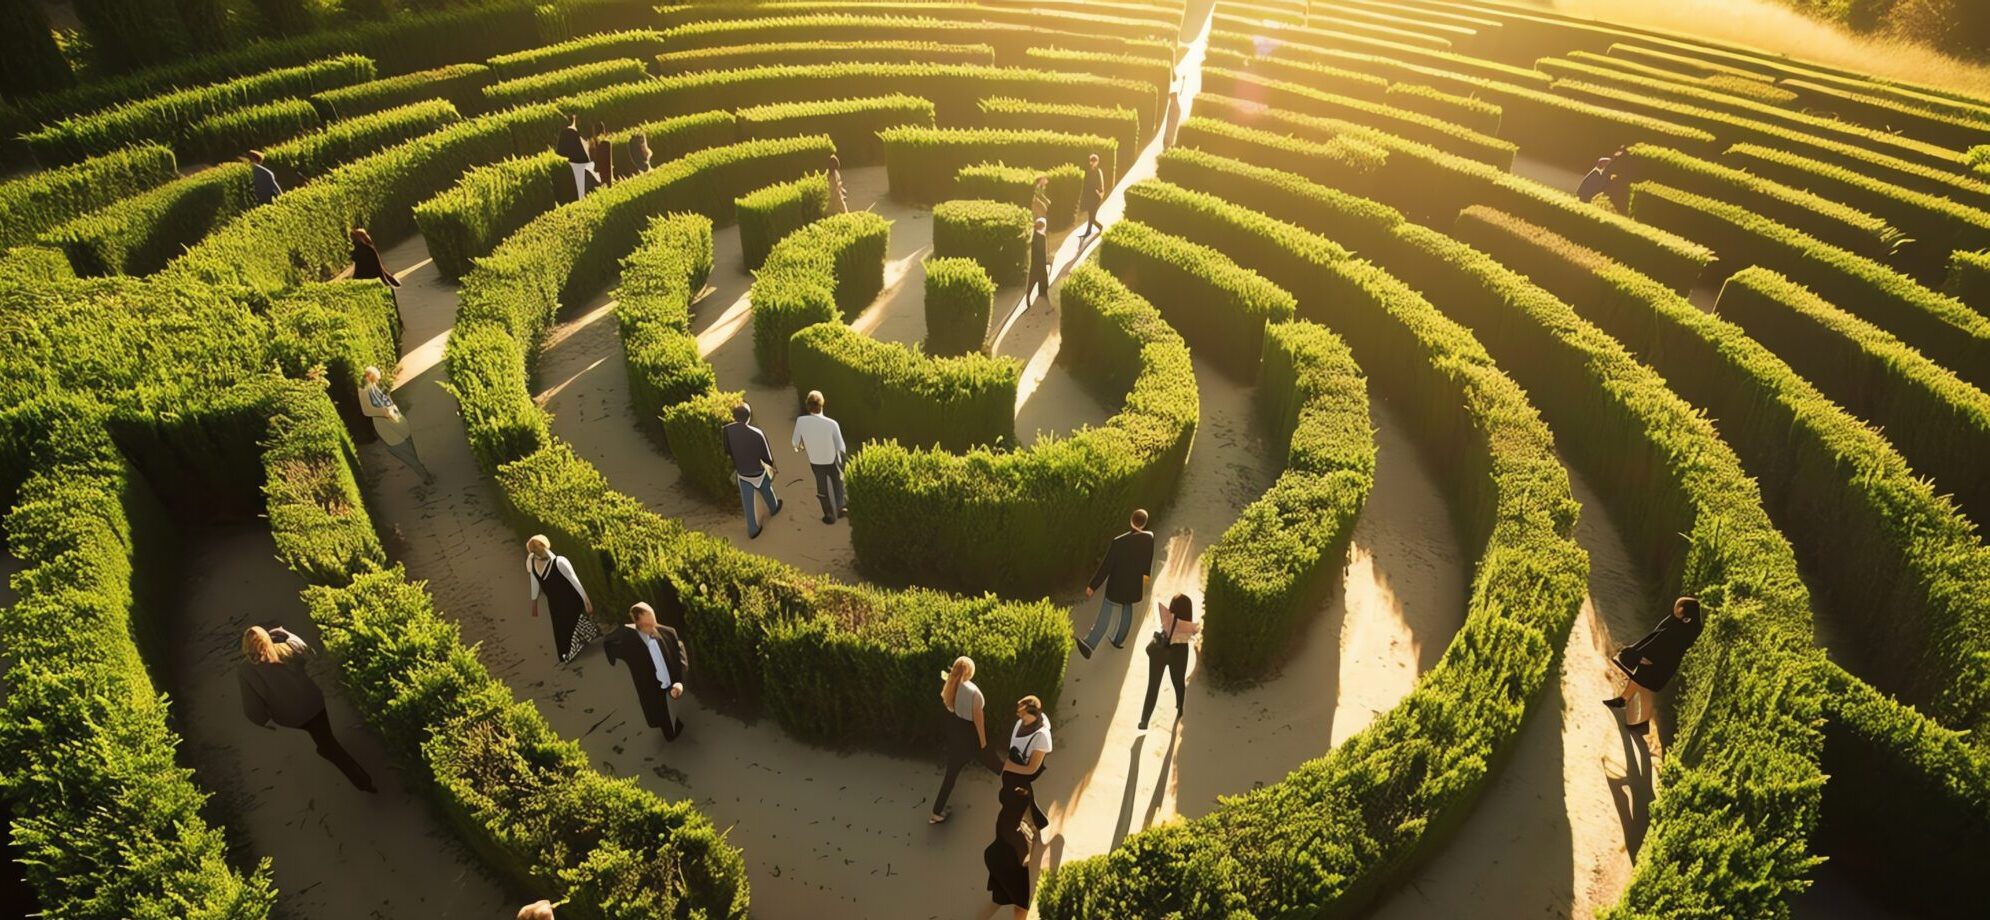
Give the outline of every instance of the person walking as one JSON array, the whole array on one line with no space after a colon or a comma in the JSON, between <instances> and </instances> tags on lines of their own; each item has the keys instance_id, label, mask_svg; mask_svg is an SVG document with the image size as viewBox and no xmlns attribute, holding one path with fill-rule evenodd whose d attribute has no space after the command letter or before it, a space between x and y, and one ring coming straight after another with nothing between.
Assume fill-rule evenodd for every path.
<instances>
[{"instance_id":1,"label":"person walking","mask_svg":"<svg viewBox=\"0 0 1990 920\"><path fill-rule=\"evenodd\" d=\"M1100 164L1100 156L1091 153L1088 157L1088 168L1086 177L1085 206L1088 216L1087 228L1080 235L1080 240L1088 238L1096 232L1102 232L1103 228L1098 219L1098 212L1102 205L1107 190L1106 179Z\"/></svg>"},{"instance_id":2,"label":"person walking","mask_svg":"<svg viewBox=\"0 0 1990 920\"><path fill-rule=\"evenodd\" d=\"M1185 682L1189 653L1189 645L1200 629L1193 619L1193 600L1184 594L1176 594L1165 606L1157 602L1156 607L1160 622L1147 647L1149 670L1146 694L1138 729L1147 730L1158 697L1159 683L1164 669L1171 677L1177 704L1176 721L1181 720L1185 699Z\"/></svg>"},{"instance_id":3,"label":"person walking","mask_svg":"<svg viewBox=\"0 0 1990 920\"><path fill-rule=\"evenodd\" d=\"M629 142L630 175L638 175L646 173L651 169L651 162L652 154L646 134L638 132L632 136Z\"/></svg>"},{"instance_id":4,"label":"person walking","mask_svg":"<svg viewBox=\"0 0 1990 920\"><path fill-rule=\"evenodd\" d=\"M352 245L351 256L354 268L352 277L357 280L380 280L390 288L397 289L402 284L393 274L385 269L376 245L365 228L353 228L350 234Z\"/></svg>"},{"instance_id":5,"label":"person walking","mask_svg":"<svg viewBox=\"0 0 1990 920\"><path fill-rule=\"evenodd\" d=\"M609 137L604 123L597 121L593 128L593 134L588 147L590 160L596 184L602 188L613 187L615 176L612 143Z\"/></svg>"},{"instance_id":6,"label":"person walking","mask_svg":"<svg viewBox=\"0 0 1990 920\"><path fill-rule=\"evenodd\" d=\"M1603 700L1604 705L1616 709L1626 709L1626 717L1638 719L1625 727L1641 734L1647 732L1655 693L1665 688L1677 671L1684 656L1700 635L1703 625L1701 604L1695 596L1683 596L1676 599L1670 613L1643 638L1619 650L1611 661L1627 677L1622 692L1616 696Z\"/></svg>"},{"instance_id":7,"label":"person walking","mask_svg":"<svg viewBox=\"0 0 1990 920\"><path fill-rule=\"evenodd\" d=\"M959 774L964 767L979 760L982 751L987 748L983 694L972 680L976 666L970 657L958 657L945 675L941 698L951 715L946 720L946 744L947 766L941 787L935 797L928 823L941 823L951 815L947 804Z\"/></svg>"},{"instance_id":8,"label":"person walking","mask_svg":"<svg viewBox=\"0 0 1990 920\"><path fill-rule=\"evenodd\" d=\"M995 838L984 851L984 862L988 871L988 888L994 908L987 916L999 913L1002 906L1012 907L1014 920L1027 920L1032 896L1029 874L1029 860L1032 836L1023 825L1023 816L1034 809L1033 789L1028 785L1005 782L998 796L1000 807L996 821Z\"/></svg>"},{"instance_id":9,"label":"person walking","mask_svg":"<svg viewBox=\"0 0 1990 920\"><path fill-rule=\"evenodd\" d=\"M1047 238L1047 220L1039 215L1034 221L1031 237L1031 263L1029 281L1026 291L1026 301L1032 301L1039 290L1046 300L1050 297L1050 277L1049 254Z\"/></svg>"},{"instance_id":10,"label":"person walking","mask_svg":"<svg viewBox=\"0 0 1990 920\"><path fill-rule=\"evenodd\" d=\"M1576 193L1580 202L1587 203L1591 201L1606 188L1609 182L1611 159L1606 157L1598 159L1594 167L1581 181Z\"/></svg>"},{"instance_id":11,"label":"person walking","mask_svg":"<svg viewBox=\"0 0 1990 920\"><path fill-rule=\"evenodd\" d=\"M1048 819L1034 799L1033 782L1044 772L1047 756L1053 749L1050 722L1043 714L1041 700L1034 695L1026 695L1019 700L1016 708L1017 720L1012 731L1002 769L1003 786L1020 785L1030 789L1029 813L1035 826L1039 831L1047 826Z\"/></svg>"},{"instance_id":12,"label":"person walking","mask_svg":"<svg viewBox=\"0 0 1990 920\"><path fill-rule=\"evenodd\" d=\"M764 431L750 424L751 409L749 404L742 402L732 409L734 422L723 429L724 440L728 454L734 464L750 539L757 538L762 529L755 512L754 495L757 490L767 505L770 519L782 510L782 503L775 494L772 478L776 469Z\"/></svg>"},{"instance_id":13,"label":"person walking","mask_svg":"<svg viewBox=\"0 0 1990 920\"><path fill-rule=\"evenodd\" d=\"M319 755L334 764L357 789L369 793L379 792L368 772L346 751L331 731L324 695L305 669L304 659L310 650L303 640L279 627L268 629L254 625L245 630L240 643L244 658L237 666L244 713L252 723L274 730L278 726L300 729L311 735Z\"/></svg>"},{"instance_id":14,"label":"person walking","mask_svg":"<svg viewBox=\"0 0 1990 920\"><path fill-rule=\"evenodd\" d=\"M666 741L673 741L683 732L683 721L672 713L669 701L681 698L688 669L688 655L677 633L669 627L659 625L653 608L645 602L637 602L630 610L630 623L619 626L604 640L604 650L610 664L620 661L628 666L647 725L662 729Z\"/></svg>"},{"instance_id":15,"label":"person walking","mask_svg":"<svg viewBox=\"0 0 1990 920\"><path fill-rule=\"evenodd\" d=\"M245 156L252 168L252 199L258 205L270 204L282 191L274 172L264 164L264 154L258 150L249 150Z\"/></svg>"},{"instance_id":16,"label":"person walking","mask_svg":"<svg viewBox=\"0 0 1990 920\"><path fill-rule=\"evenodd\" d=\"M391 454L405 464L419 473L424 483L432 483L436 477L421 461L412 438L411 427L385 387L381 386L381 371L376 367L368 366L363 370L362 383L358 390L359 405L363 414L372 418L375 432Z\"/></svg>"},{"instance_id":17,"label":"person walking","mask_svg":"<svg viewBox=\"0 0 1990 920\"><path fill-rule=\"evenodd\" d=\"M554 910L556 905L550 900L542 899L521 907L516 916L516 920L556 920Z\"/></svg>"},{"instance_id":18,"label":"person walking","mask_svg":"<svg viewBox=\"0 0 1990 920\"><path fill-rule=\"evenodd\" d=\"M828 157L828 167L826 177L829 189L829 213L834 214L848 213L847 195L840 169L840 158L833 154Z\"/></svg>"},{"instance_id":19,"label":"person walking","mask_svg":"<svg viewBox=\"0 0 1990 920\"><path fill-rule=\"evenodd\" d=\"M1047 223L1047 219L1051 205L1048 189L1049 179L1047 175L1038 175L1033 184L1031 207L1034 218L1040 223Z\"/></svg>"},{"instance_id":20,"label":"person walking","mask_svg":"<svg viewBox=\"0 0 1990 920\"><path fill-rule=\"evenodd\" d=\"M1149 515L1144 509L1136 509L1130 514L1128 531L1114 538L1108 551L1085 590L1085 597L1089 599L1102 584L1106 592L1090 632L1077 643L1080 654L1088 660L1105 635L1116 611L1121 614L1118 627L1111 641L1115 648L1122 648L1135 616L1134 608L1144 596L1151 577L1155 539L1147 530Z\"/></svg>"},{"instance_id":21,"label":"person walking","mask_svg":"<svg viewBox=\"0 0 1990 920\"><path fill-rule=\"evenodd\" d=\"M560 130L554 150L567 160L573 174L577 200L586 196L587 180L591 165L591 156L578 128L578 114L568 114L568 124Z\"/></svg>"},{"instance_id":22,"label":"person walking","mask_svg":"<svg viewBox=\"0 0 1990 920\"><path fill-rule=\"evenodd\" d=\"M796 419L790 445L797 451L805 450L814 476L823 514L823 524L835 524L839 515L847 515L847 505L842 467L848 453L839 424L824 414L825 399L821 391L811 390L805 396L805 413Z\"/></svg>"},{"instance_id":23,"label":"person walking","mask_svg":"<svg viewBox=\"0 0 1990 920\"><path fill-rule=\"evenodd\" d=\"M538 618L540 596L545 597L549 611L557 657L560 664L568 663L591 641L599 636L599 628L592 619L592 604L567 558L553 553L549 538L543 535L534 535L528 539L526 565L530 584L531 616Z\"/></svg>"},{"instance_id":24,"label":"person walking","mask_svg":"<svg viewBox=\"0 0 1990 920\"><path fill-rule=\"evenodd\" d=\"M1175 146L1180 120L1182 114L1179 88L1171 88L1165 113L1164 123L1162 135L1163 150L1171 149Z\"/></svg>"}]
</instances>

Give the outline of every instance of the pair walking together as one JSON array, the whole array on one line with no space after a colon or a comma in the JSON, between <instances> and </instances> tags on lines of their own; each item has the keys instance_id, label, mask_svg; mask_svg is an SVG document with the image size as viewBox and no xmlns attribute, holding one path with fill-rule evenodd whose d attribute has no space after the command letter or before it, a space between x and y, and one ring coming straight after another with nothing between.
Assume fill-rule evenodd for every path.
<instances>
[{"instance_id":1,"label":"pair walking together","mask_svg":"<svg viewBox=\"0 0 1990 920\"><path fill-rule=\"evenodd\" d=\"M820 391L810 390L804 398L804 413L795 420L790 447L805 453L815 480L824 524L833 524L848 514L843 471L849 452L838 422L824 414L826 399ZM754 496L759 496L770 519L785 508L775 491L773 479L779 473L765 432L752 424L752 407L743 401L731 410L734 421L722 430L724 443L738 483L749 539L757 538L763 530Z\"/></svg>"}]
</instances>

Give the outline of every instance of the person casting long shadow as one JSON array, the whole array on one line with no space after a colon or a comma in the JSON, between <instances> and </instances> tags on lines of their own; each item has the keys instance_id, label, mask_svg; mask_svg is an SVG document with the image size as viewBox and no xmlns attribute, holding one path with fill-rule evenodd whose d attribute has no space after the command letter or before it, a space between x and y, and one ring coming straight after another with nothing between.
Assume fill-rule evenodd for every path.
<instances>
[{"instance_id":1,"label":"person casting long shadow","mask_svg":"<svg viewBox=\"0 0 1990 920\"><path fill-rule=\"evenodd\" d=\"M1028 694L1019 700L1016 708L1017 720L1012 732L1003 766L1002 780L1005 787L1012 784L1028 787L1030 792L1029 809L1034 826L1040 830L1048 826L1048 820L1033 796L1033 783L1045 769L1047 756L1053 747L1050 725L1043 713L1040 698Z\"/></svg>"},{"instance_id":2,"label":"person casting long shadow","mask_svg":"<svg viewBox=\"0 0 1990 920\"><path fill-rule=\"evenodd\" d=\"M1158 697L1159 683L1164 670L1171 677L1176 697L1176 720L1180 721L1185 701L1185 685L1190 645L1200 628L1193 620L1193 600L1184 594L1177 594L1165 605L1156 604L1160 624L1147 645L1149 673L1139 730L1147 730Z\"/></svg>"},{"instance_id":3,"label":"person casting long shadow","mask_svg":"<svg viewBox=\"0 0 1990 920\"><path fill-rule=\"evenodd\" d=\"M1626 719L1636 719L1625 726L1633 732L1647 733L1655 693L1664 689L1676 672L1684 656L1700 635L1703 624L1700 601L1693 596L1682 596L1675 601L1671 613L1639 641L1623 648L1612 658L1612 663L1626 675L1624 690L1617 696L1603 700L1604 705L1626 711Z\"/></svg>"},{"instance_id":4,"label":"person casting long shadow","mask_svg":"<svg viewBox=\"0 0 1990 920\"><path fill-rule=\"evenodd\" d=\"M1032 895L1028 864L1033 835L1024 823L1024 814L1036 811L1032 788L1026 784L1011 781L1006 777L999 796L1001 807L996 820L995 838L984 851L984 861L989 873L988 883L993 909L982 915L986 917L998 914L1003 906L1011 906L1016 920L1027 920Z\"/></svg>"}]
</instances>

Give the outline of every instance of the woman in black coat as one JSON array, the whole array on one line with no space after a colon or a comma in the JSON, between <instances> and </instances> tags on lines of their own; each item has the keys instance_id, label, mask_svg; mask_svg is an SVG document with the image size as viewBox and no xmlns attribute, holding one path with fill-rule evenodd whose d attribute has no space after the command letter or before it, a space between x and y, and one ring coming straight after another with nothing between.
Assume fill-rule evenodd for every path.
<instances>
[{"instance_id":1,"label":"woman in black coat","mask_svg":"<svg viewBox=\"0 0 1990 920\"><path fill-rule=\"evenodd\" d=\"M1023 827L1024 816L1030 811L1033 796L1030 786L1005 779L999 798L1001 806L997 819L995 838L984 851L984 861L989 871L988 890L998 913L1001 906L1012 906L1016 920L1026 920L1032 896L1029 874L1030 837Z\"/></svg>"},{"instance_id":2,"label":"woman in black coat","mask_svg":"<svg viewBox=\"0 0 1990 920\"><path fill-rule=\"evenodd\" d=\"M1684 656L1701 633L1703 621L1700 603L1696 597L1684 596L1676 599L1671 613L1642 639L1621 649L1612 661L1627 677L1623 693L1603 701L1606 706L1621 709L1634 700L1637 704L1633 709L1640 721L1626 726L1641 733L1647 729L1654 693L1665 688L1676 672Z\"/></svg>"}]
</instances>

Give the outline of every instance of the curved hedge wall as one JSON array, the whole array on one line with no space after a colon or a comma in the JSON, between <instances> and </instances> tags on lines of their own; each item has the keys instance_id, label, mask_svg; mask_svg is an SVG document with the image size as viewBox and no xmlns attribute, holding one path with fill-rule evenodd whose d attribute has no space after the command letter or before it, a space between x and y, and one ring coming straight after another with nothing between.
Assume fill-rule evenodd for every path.
<instances>
[{"instance_id":1,"label":"curved hedge wall","mask_svg":"<svg viewBox=\"0 0 1990 920\"><path fill-rule=\"evenodd\" d=\"M756 276L749 295L753 319L754 353L760 373L769 381L784 382L790 378L788 340L801 329L818 323L838 322L854 317L874 300L883 287L884 262L889 246L890 222L869 211L835 215L797 230L777 244Z\"/></svg>"},{"instance_id":2,"label":"curved hedge wall","mask_svg":"<svg viewBox=\"0 0 1990 920\"><path fill-rule=\"evenodd\" d=\"M1075 165L1083 171L1089 155L1099 155L1109 190L1117 180L1117 141L1094 135L1074 135L1039 130L973 129L898 127L879 132L885 147L885 162L892 196L912 203L931 203L951 198L954 178L965 166L993 162L1045 169Z\"/></svg>"},{"instance_id":3,"label":"curved hedge wall","mask_svg":"<svg viewBox=\"0 0 1990 920\"><path fill-rule=\"evenodd\" d=\"M752 272L761 268L773 247L791 232L828 216L830 190L825 174L813 174L799 179L762 188L735 199L735 204L743 262L746 270Z\"/></svg>"},{"instance_id":4,"label":"curved hedge wall","mask_svg":"<svg viewBox=\"0 0 1990 920\"><path fill-rule=\"evenodd\" d=\"M489 84L482 91L486 106L495 109L541 102L564 101L569 97L606 87L647 81L648 75L643 60L615 59L577 65L541 73L534 73ZM584 112L588 110L567 105L571 109ZM583 129L593 122L589 118Z\"/></svg>"},{"instance_id":5,"label":"curved hedge wall","mask_svg":"<svg viewBox=\"0 0 1990 920\"><path fill-rule=\"evenodd\" d=\"M998 286L1020 284L1025 281L1029 265L1033 218L1026 207L996 201L963 199L944 201L933 207L932 256L939 258L959 257L971 259L981 266Z\"/></svg>"},{"instance_id":6,"label":"curved hedge wall","mask_svg":"<svg viewBox=\"0 0 1990 920\"><path fill-rule=\"evenodd\" d=\"M1011 166L997 162L962 167L954 176L954 196L958 198L996 201L1028 208L1032 207L1035 178L1040 175L1048 179L1046 193L1050 202L1046 216L1047 228L1052 231L1067 229L1074 224L1084 181L1084 168L1074 163L1043 169Z\"/></svg>"},{"instance_id":7,"label":"curved hedge wall","mask_svg":"<svg viewBox=\"0 0 1990 920\"><path fill-rule=\"evenodd\" d=\"M850 520L858 567L868 577L889 584L917 583L968 591L995 591L1005 596L1036 597L1074 582L1123 522L1128 508L1160 509L1170 501L1195 432L1199 402L1188 350L1154 308L1096 265L1077 267L1061 286L1059 321L1063 337L1062 354L1082 380L1106 395L1125 393L1125 408L1101 427L1082 430L1066 438L1040 438L1029 449L1001 452L980 448L965 453L909 448L890 441L868 445L845 470L851 504L866 509ZM989 541L989 532L1009 535L1004 541Z\"/></svg>"},{"instance_id":8,"label":"curved hedge wall","mask_svg":"<svg viewBox=\"0 0 1990 920\"><path fill-rule=\"evenodd\" d=\"M1267 325L1292 320L1296 307L1294 296L1251 270L1242 268L1222 252L1155 229L1130 218L1108 228L1098 254L1101 265L1158 306L1164 319L1222 370L1241 381L1257 381Z\"/></svg>"},{"instance_id":9,"label":"curved hedge wall","mask_svg":"<svg viewBox=\"0 0 1990 920\"><path fill-rule=\"evenodd\" d=\"M980 445L1014 445L1014 416L1021 363L1011 358L971 354L955 357L929 357L907 346L881 341L852 330L840 320L815 324L798 331L789 339L789 366L796 384L797 402L811 388L833 395L846 442L852 445L888 438L911 446L960 451Z\"/></svg>"},{"instance_id":10,"label":"curved hedge wall","mask_svg":"<svg viewBox=\"0 0 1990 920\"><path fill-rule=\"evenodd\" d=\"M306 181L354 160L434 131L463 119L453 104L442 99L431 99L331 123L321 129L269 147L263 151L267 164L281 175Z\"/></svg>"},{"instance_id":11,"label":"curved hedge wall","mask_svg":"<svg viewBox=\"0 0 1990 920\"><path fill-rule=\"evenodd\" d=\"M884 147L878 133L898 126L931 127L935 124L934 104L922 98L899 94L878 97L779 103L741 108L737 114L741 139L770 138L817 134L829 134L844 166L874 165L883 161Z\"/></svg>"},{"instance_id":12,"label":"curved hedge wall","mask_svg":"<svg viewBox=\"0 0 1990 920\"><path fill-rule=\"evenodd\" d=\"M148 142L78 162L0 183L0 210L10 218L0 225L0 249L28 243L47 230L173 180L177 175L177 162L171 150L160 144Z\"/></svg>"},{"instance_id":13,"label":"curved hedge wall","mask_svg":"<svg viewBox=\"0 0 1990 920\"><path fill-rule=\"evenodd\" d=\"M980 352L987 337L997 286L980 264L971 259L930 257L924 261L924 309L927 331L924 347L928 353L936 355L956 355Z\"/></svg>"}]
</instances>

